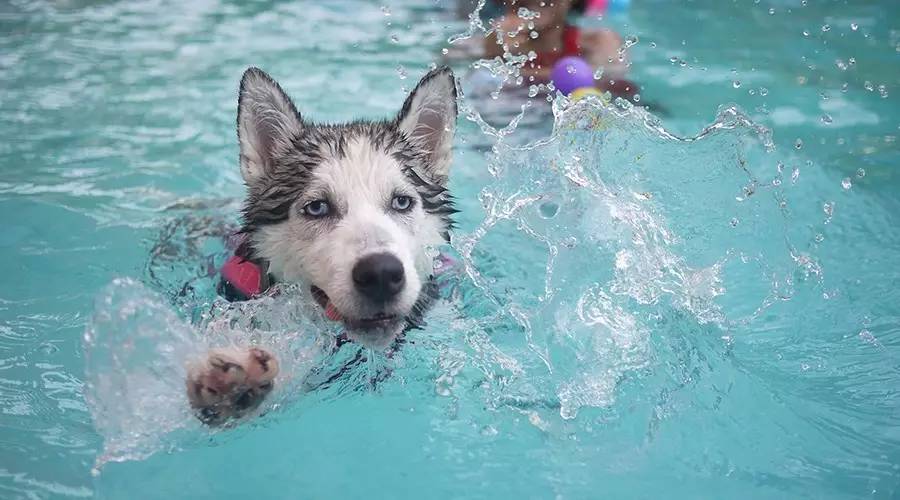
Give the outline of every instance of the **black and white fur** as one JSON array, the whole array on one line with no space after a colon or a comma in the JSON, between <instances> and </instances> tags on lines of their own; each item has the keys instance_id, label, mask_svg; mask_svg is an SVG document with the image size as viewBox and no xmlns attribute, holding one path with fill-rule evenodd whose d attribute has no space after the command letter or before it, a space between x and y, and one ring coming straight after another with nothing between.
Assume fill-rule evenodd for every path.
<instances>
[{"instance_id":1,"label":"black and white fur","mask_svg":"<svg viewBox=\"0 0 900 500\"><path fill-rule=\"evenodd\" d=\"M428 72L408 97L395 119L353 122L345 124L316 124L305 121L283 89L265 72L252 67L244 73L240 87L237 125L240 148L240 170L248 190L244 205L242 231L247 237L246 258L265 263L274 281L308 284L312 300L336 311L347 328L348 338L376 347L388 346L406 327L417 320L429 298L435 248L447 240L454 211L447 184L457 112L455 79L447 67Z\"/></svg>"}]
</instances>

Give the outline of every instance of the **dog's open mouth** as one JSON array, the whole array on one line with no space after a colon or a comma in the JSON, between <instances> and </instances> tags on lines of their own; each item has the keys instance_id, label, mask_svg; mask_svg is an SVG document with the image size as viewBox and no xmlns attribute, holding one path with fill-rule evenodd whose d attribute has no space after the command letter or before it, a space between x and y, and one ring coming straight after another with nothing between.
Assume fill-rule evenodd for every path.
<instances>
[{"instance_id":1,"label":"dog's open mouth","mask_svg":"<svg viewBox=\"0 0 900 500\"><path fill-rule=\"evenodd\" d=\"M326 317L333 321L342 321L349 329L358 330L371 330L386 329L395 325L399 319L397 315L380 312L371 317L365 318L348 318L341 314L330 300L327 294L321 289L313 285L310 289L313 299L324 309Z\"/></svg>"}]
</instances>

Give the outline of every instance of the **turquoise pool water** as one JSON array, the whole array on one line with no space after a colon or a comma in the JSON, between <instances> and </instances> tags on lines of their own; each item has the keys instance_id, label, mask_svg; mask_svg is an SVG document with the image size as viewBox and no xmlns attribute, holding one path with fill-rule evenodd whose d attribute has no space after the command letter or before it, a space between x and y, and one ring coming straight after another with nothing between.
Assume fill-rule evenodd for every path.
<instances>
[{"instance_id":1,"label":"turquoise pool water","mask_svg":"<svg viewBox=\"0 0 900 500\"><path fill-rule=\"evenodd\" d=\"M447 287L448 301L393 359L371 358L320 391L280 392L266 416L236 429L212 434L188 424L168 428L171 398L159 392L159 412L145 411L135 420L97 412L96 398L116 403L116 394L86 383L118 366L113 358L129 342L148 346L146 361L178 363L150 348L224 329L219 319L261 318L280 339L296 324L315 327L288 302L262 303L185 322L210 296L204 255L222 255L213 233L233 219L241 189L234 127L237 81L247 65L262 66L278 79L308 116L323 121L394 114L407 91L467 22L454 20L455 4L429 1L211 2L13 2L0 5L0 218L0 498L106 497L111 498L266 497L683 498L895 498L900 492L900 336L898 159L900 17L893 2L755 1L686 3L636 0L619 29L634 42L632 76L643 85L642 98L666 109L658 120L626 107L586 103L567 109L535 99L516 128L501 129L524 102L507 90L498 101L467 91L460 119L452 185L462 211L453 245L466 267ZM326 373L354 356L352 345L333 358L316 358L311 341L289 340L297 379L314 366ZM196 295L176 297L185 281L197 277ZM90 473L99 458L127 459ZM467 62L453 63L468 90ZM97 336L85 343L84 333L91 323Z\"/></svg>"}]
</instances>

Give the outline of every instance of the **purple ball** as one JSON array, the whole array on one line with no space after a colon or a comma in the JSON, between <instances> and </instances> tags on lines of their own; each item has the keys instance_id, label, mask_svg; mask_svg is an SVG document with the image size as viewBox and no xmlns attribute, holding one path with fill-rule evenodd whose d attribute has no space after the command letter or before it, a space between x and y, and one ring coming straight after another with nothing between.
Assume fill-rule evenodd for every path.
<instances>
[{"instance_id":1,"label":"purple ball","mask_svg":"<svg viewBox=\"0 0 900 500\"><path fill-rule=\"evenodd\" d=\"M595 86L593 75L593 70L589 64L582 58L574 56L561 58L554 66L551 73L551 78L556 88L561 92L567 95L578 88L591 87Z\"/></svg>"}]
</instances>

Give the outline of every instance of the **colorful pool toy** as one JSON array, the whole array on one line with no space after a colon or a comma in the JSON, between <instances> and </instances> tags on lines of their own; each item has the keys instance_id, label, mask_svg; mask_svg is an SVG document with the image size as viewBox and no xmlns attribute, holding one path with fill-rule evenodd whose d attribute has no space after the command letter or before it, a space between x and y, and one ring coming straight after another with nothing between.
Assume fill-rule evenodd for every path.
<instances>
[{"instance_id":1,"label":"colorful pool toy","mask_svg":"<svg viewBox=\"0 0 900 500\"><path fill-rule=\"evenodd\" d=\"M569 56L561 59L555 64L551 72L551 79L555 87L563 94L568 95L579 89L591 87L595 87L593 75L593 69L583 58L575 56Z\"/></svg>"}]
</instances>

